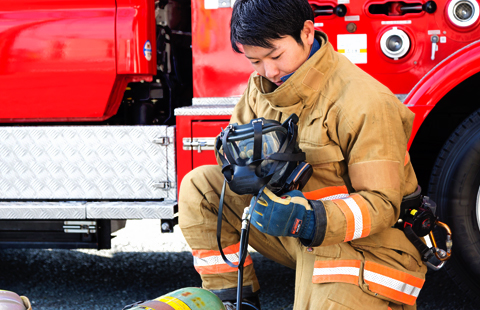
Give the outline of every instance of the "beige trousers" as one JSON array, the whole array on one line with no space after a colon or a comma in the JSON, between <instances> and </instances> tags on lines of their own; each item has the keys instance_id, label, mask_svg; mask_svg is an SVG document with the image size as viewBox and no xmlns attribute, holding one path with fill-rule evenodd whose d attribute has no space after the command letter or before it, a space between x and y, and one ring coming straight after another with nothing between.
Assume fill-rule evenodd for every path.
<instances>
[{"instance_id":1,"label":"beige trousers","mask_svg":"<svg viewBox=\"0 0 480 310\"><path fill-rule=\"evenodd\" d=\"M200 273L204 289L217 290L237 287L237 270L226 266L219 255L216 237L218 205L224 179L219 166L201 166L190 172L183 180L180 188L179 203L179 224L182 231L193 252L196 270ZM398 305L366 293L357 285L346 283L312 283L314 266L318 253L315 249L307 249L294 237L274 237L259 232L255 227L251 226L249 240L249 244L263 255L285 266L296 269L294 310L317 309L402 309L415 309L415 306ZM244 208L248 206L252 197L248 195L240 196L232 192L227 185L225 194L223 215L222 234L222 248L229 249L228 253L235 254L235 247L240 241L241 218ZM251 286L253 293L260 288L251 260L247 258L244 271L244 286ZM362 260L363 254L347 245L341 248L348 254L348 259L357 258Z\"/></svg>"}]
</instances>

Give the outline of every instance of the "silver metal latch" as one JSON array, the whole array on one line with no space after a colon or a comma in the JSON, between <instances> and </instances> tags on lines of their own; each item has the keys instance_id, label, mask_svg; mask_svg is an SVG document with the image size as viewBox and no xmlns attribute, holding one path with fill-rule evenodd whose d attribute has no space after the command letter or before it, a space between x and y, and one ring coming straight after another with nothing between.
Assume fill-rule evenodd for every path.
<instances>
[{"instance_id":1,"label":"silver metal latch","mask_svg":"<svg viewBox=\"0 0 480 310\"><path fill-rule=\"evenodd\" d=\"M170 137L158 137L156 138L151 142L162 145L163 146L169 145L172 142Z\"/></svg>"},{"instance_id":2,"label":"silver metal latch","mask_svg":"<svg viewBox=\"0 0 480 310\"><path fill-rule=\"evenodd\" d=\"M214 150L215 142L215 138L209 137L207 138L183 138L183 150L197 150L199 154L203 151L208 150Z\"/></svg>"},{"instance_id":3,"label":"silver metal latch","mask_svg":"<svg viewBox=\"0 0 480 310\"><path fill-rule=\"evenodd\" d=\"M219 0L218 3L218 7L221 8L230 8L231 6L231 0Z\"/></svg>"},{"instance_id":4,"label":"silver metal latch","mask_svg":"<svg viewBox=\"0 0 480 310\"><path fill-rule=\"evenodd\" d=\"M96 221L64 221L64 223L63 228L65 233L82 233L91 234L96 233Z\"/></svg>"},{"instance_id":5,"label":"silver metal latch","mask_svg":"<svg viewBox=\"0 0 480 310\"><path fill-rule=\"evenodd\" d=\"M157 182L152 185L155 187L155 188L167 190L171 188L172 186L171 187L171 182L169 181L159 181L161 182Z\"/></svg>"},{"instance_id":6,"label":"silver metal latch","mask_svg":"<svg viewBox=\"0 0 480 310\"><path fill-rule=\"evenodd\" d=\"M432 45L431 56L431 60L435 60L435 54L438 50L438 46L439 38L437 35L433 35L431 38Z\"/></svg>"}]
</instances>

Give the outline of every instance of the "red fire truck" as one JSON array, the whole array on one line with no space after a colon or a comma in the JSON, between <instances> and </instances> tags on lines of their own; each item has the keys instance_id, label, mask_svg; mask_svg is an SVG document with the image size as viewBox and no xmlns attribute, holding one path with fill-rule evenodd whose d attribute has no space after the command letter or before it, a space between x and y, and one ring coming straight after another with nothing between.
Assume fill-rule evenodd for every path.
<instances>
[{"instance_id":1,"label":"red fire truck","mask_svg":"<svg viewBox=\"0 0 480 310\"><path fill-rule=\"evenodd\" d=\"M234 106L245 87L252 68L246 59L232 51L229 42L229 24L233 0L0 0L0 248L15 247L110 248L111 232L124 226L126 219L156 218L161 220L163 231L170 231L175 222L177 191L183 176L196 166L215 162L213 151L214 138L228 122ZM477 0L363 0L310 0L315 15L315 27L327 33L334 48L391 89L416 115L410 144L410 156L425 194L430 195L438 204L437 215L453 229L454 256L445 266L455 280L476 299L480 298L480 108L475 89L480 83L480 10Z\"/></svg>"}]
</instances>

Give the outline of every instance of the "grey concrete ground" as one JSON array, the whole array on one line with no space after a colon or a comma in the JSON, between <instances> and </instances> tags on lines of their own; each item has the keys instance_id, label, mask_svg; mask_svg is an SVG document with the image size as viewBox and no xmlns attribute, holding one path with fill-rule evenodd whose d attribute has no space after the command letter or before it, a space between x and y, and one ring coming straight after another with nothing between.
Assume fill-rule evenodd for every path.
<instances>
[{"instance_id":1,"label":"grey concrete ground","mask_svg":"<svg viewBox=\"0 0 480 310\"><path fill-rule=\"evenodd\" d=\"M118 238L112 239L112 250L0 250L0 289L11 290L29 297L33 303L34 310L64 310L122 309L124 305L137 301L154 298L182 287L201 285L200 280L193 267L190 252L177 226L174 234L160 234L159 221L155 220L127 221L127 227L116 234ZM262 288L262 309L269 310L292 309L293 301L294 271L277 264L256 253L251 253ZM475 305L451 282L446 274L440 271L428 275L427 281L418 299L418 309L424 310L445 309L480 309L480 305Z\"/></svg>"}]
</instances>

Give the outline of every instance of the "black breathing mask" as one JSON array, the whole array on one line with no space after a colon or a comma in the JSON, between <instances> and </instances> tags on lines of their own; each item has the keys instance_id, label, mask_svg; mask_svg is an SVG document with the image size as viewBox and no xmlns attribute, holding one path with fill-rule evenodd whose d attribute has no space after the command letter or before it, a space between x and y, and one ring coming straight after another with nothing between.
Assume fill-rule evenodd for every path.
<instances>
[{"instance_id":1,"label":"black breathing mask","mask_svg":"<svg viewBox=\"0 0 480 310\"><path fill-rule=\"evenodd\" d=\"M297 141L297 126L298 118L297 114L293 114L282 124L274 120L266 120L262 118L254 119L248 124L241 125L231 124L221 132L216 144L216 149L222 162L222 172L231 190L240 195L249 194L256 195L265 186L278 195L286 191L303 188L313 171L310 165L305 162L305 154L299 147Z\"/></svg>"}]
</instances>

